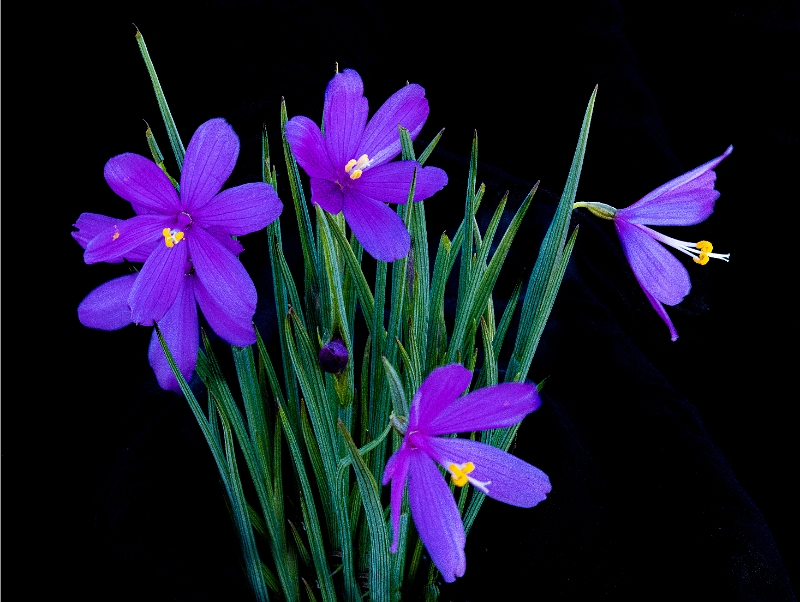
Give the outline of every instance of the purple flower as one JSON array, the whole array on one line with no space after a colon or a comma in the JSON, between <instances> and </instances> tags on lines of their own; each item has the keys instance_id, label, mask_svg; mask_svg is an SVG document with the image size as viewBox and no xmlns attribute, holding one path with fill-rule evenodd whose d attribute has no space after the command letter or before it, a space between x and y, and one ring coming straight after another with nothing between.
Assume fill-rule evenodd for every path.
<instances>
[{"instance_id":1,"label":"purple flower","mask_svg":"<svg viewBox=\"0 0 800 602\"><path fill-rule=\"evenodd\" d=\"M713 169L733 151L730 145L722 155L662 185L629 207L619 210L602 203L575 202L575 207L585 207L597 216L613 220L627 259L648 300L668 327L673 341L678 338L677 332L665 310L663 305L675 305L681 302L692 287L688 272L681 262L661 245L667 245L693 258L695 263L704 265L712 258L729 261L729 254L712 253L712 244L705 240L695 243L682 241L665 235L651 229L647 225L668 226L697 224L705 220L713 212L714 204L721 194L713 188L717 176Z\"/></svg>"},{"instance_id":2,"label":"purple flower","mask_svg":"<svg viewBox=\"0 0 800 602\"><path fill-rule=\"evenodd\" d=\"M194 295L211 327L222 337L234 345L243 346L256 342L252 323L257 297L253 283L237 256L242 246L230 236L250 233L262 229L281 214L282 204L272 187L264 183L250 183L219 192L233 170L239 151L239 139L225 119L217 118L202 124L194 134L187 148L180 180L180 196L169 179L154 162L140 155L128 153L113 158L106 164L104 174L109 185L118 195L130 202L137 216L126 220L116 220L87 242L84 257L86 263L111 262L126 258L147 256L130 289L127 301L135 324L151 324L162 319L173 307L180 294L187 294L185 283L187 274L196 276L193 282ZM84 235L78 233L76 239L85 241Z\"/></svg>"},{"instance_id":3,"label":"purple flower","mask_svg":"<svg viewBox=\"0 0 800 602\"><path fill-rule=\"evenodd\" d=\"M383 477L384 486L391 480L391 517L394 533L392 552L397 552L400 514L404 487L408 481L408 498L413 519L420 537L432 559L446 581L451 582L464 574L466 561L464 552L465 536L463 525L455 500L435 463L439 463L449 472L454 483L460 487L468 482L490 497L515 506L531 507L544 500L551 487L547 474L531 465L497 448L470 439L439 437L446 434L509 427L521 421L524 416L538 408L541 402L535 387L521 383L507 383L481 389L459 398L470 384L472 373L458 363L436 368L420 386L412 402L407 430L400 447L388 460Z\"/></svg>"},{"instance_id":4,"label":"purple flower","mask_svg":"<svg viewBox=\"0 0 800 602\"><path fill-rule=\"evenodd\" d=\"M341 338L334 338L327 344L322 347L319 353L318 358L320 365L325 372L337 374L342 371L346 365L349 357L349 353L347 348Z\"/></svg>"},{"instance_id":5,"label":"purple flower","mask_svg":"<svg viewBox=\"0 0 800 602\"><path fill-rule=\"evenodd\" d=\"M410 236L401 219L385 203L406 203L413 174L417 172L414 202L421 201L431 196L448 183L444 170L433 167L422 168L416 161L389 162L401 152L398 124L408 129L412 140L416 138L428 115L429 109L423 88L415 84L406 85L388 99L367 123L368 103L363 94L363 82L355 70L346 70L335 75L326 88L323 113L324 135L313 121L303 116L293 117L286 125L286 135L297 161L310 177L313 202L334 215L342 211L347 222L365 250L378 260L391 261L406 256L410 248Z\"/></svg>"}]
</instances>

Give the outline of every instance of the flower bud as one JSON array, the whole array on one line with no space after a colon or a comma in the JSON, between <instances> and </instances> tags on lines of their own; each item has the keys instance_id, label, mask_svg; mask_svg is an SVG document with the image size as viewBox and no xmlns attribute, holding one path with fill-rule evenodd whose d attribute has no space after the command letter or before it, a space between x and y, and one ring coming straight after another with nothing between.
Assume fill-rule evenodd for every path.
<instances>
[{"instance_id":1,"label":"flower bud","mask_svg":"<svg viewBox=\"0 0 800 602\"><path fill-rule=\"evenodd\" d=\"M320 365L325 372L332 373L338 373L342 371L346 365L349 358L349 353L343 341L339 338L335 338L321 348L318 358Z\"/></svg>"}]
</instances>

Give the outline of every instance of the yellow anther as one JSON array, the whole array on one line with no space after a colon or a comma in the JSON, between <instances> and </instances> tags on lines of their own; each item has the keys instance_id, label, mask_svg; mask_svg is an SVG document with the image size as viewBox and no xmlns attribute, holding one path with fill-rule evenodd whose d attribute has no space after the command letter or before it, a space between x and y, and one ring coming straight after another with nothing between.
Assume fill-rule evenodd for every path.
<instances>
[{"instance_id":1,"label":"yellow anther","mask_svg":"<svg viewBox=\"0 0 800 602\"><path fill-rule=\"evenodd\" d=\"M362 176L363 170L369 165L369 159L367 154L363 154L357 159L359 160L351 159L345 166L345 171L350 174L350 178L354 180Z\"/></svg>"},{"instance_id":2,"label":"yellow anther","mask_svg":"<svg viewBox=\"0 0 800 602\"><path fill-rule=\"evenodd\" d=\"M696 244L696 248L700 250L703 253L710 253L713 249L713 245L708 241L702 240Z\"/></svg>"},{"instance_id":3,"label":"yellow anther","mask_svg":"<svg viewBox=\"0 0 800 602\"><path fill-rule=\"evenodd\" d=\"M176 244L181 241L184 237L184 232L177 230L172 230L168 228L164 228L162 231L162 235L163 235L165 239L165 243L168 248L172 248Z\"/></svg>"},{"instance_id":4,"label":"yellow anther","mask_svg":"<svg viewBox=\"0 0 800 602\"><path fill-rule=\"evenodd\" d=\"M450 470L453 483L458 487L462 487L467 484L468 480L467 474L473 471L475 467L472 462L468 462L465 464L460 466L454 463L451 463L448 468Z\"/></svg>"},{"instance_id":5,"label":"yellow anther","mask_svg":"<svg viewBox=\"0 0 800 602\"><path fill-rule=\"evenodd\" d=\"M112 237L112 240L115 240L119 238L120 234L118 231L115 231L115 232Z\"/></svg>"},{"instance_id":6,"label":"yellow anther","mask_svg":"<svg viewBox=\"0 0 800 602\"><path fill-rule=\"evenodd\" d=\"M693 260L696 263L703 265L707 264L709 260L709 256L705 252L701 252L698 257L694 257Z\"/></svg>"}]
</instances>

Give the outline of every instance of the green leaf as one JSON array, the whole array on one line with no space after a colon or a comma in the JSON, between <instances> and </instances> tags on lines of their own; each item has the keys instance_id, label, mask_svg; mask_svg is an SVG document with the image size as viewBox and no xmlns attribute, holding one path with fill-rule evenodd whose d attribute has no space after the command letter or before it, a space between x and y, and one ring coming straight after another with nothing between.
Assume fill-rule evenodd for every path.
<instances>
[{"instance_id":1,"label":"green leaf","mask_svg":"<svg viewBox=\"0 0 800 602\"><path fill-rule=\"evenodd\" d=\"M387 526L384 520L379 488L369 468L364 461L350 435L343 423L339 420L338 427L347 445L350 459L355 470L356 477L365 511L365 516L371 538L368 579L370 596L370 600L379 601L390 601L392 597L392 563L389 549L390 545Z\"/></svg>"},{"instance_id":2,"label":"green leaf","mask_svg":"<svg viewBox=\"0 0 800 602\"><path fill-rule=\"evenodd\" d=\"M394 405L394 413L401 416L408 417L408 405L402 381L389 360L385 357L383 357L384 370L386 375L389 388Z\"/></svg>"},{"instance_id":3,"label":"green leaf","mask_svg":"<svg viewBox=\"0 0 800 602\"><path fill-rule=\"evenodd\" d=\"M185 154L185 148L180 138L160 83L149 54L144 38L137 27L136 36L136 40L150 76L159 107L177 163L179 169L181 171Z\"/></svg>"}]
</instances>

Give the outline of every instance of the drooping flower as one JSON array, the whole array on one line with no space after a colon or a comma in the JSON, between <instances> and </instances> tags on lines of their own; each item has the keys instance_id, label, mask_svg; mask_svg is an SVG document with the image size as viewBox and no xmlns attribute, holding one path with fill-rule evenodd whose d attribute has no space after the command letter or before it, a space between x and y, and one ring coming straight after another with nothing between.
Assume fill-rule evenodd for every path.
<instances>
[{"instance_id":1,"label":"drooping flower","mask_svg":"<svg viewBox=\"0 0 800 602\"><path fill-rule=\"evenodd\" d=\"M130 202L137 216L126 220L116 220L87 242L84 257L86 263L114 262L133 253L150 251L134 281L127 299L133 324L148 324L161 320L173 306L184 288L186 274L195 275L194 295L211 327L223 338L234 345L245 346L256 342L252 322L257 298L255 286L237 257L242 245L230 237L249 233L262 229L281 214L282 204L272 187L264 183L249 183L219 192L233 170L239 151L239 139L225 119L217 118L202 124L194 134L186 150L178 194L169 179L153 161L137 154L127 153L110 159L104 169L105 180L118 195Z\"/></svg>"},{"instance_id":2,"label":"drooping flower","mask_svg":"<svg viewBox=\"0 0 800 602\"><path fill-rule=\"evenodd\" d=\"M349 353L347 348L341 338L333 338L331 341L322 347L319 353L318 358L320 365L325 372L336 374L342 371L346 365L349 358Z\"/></svg>"},{"instance_id":3,"label":"drooping flower","mask_svg":"<svg viewBox=\"0 0 800 602\"><path fill-rule=\"evenodd\" d=\"M415 161L389 162L401 152L398 125L408 129L411 139L415 139L428 116L429 108L422 86L414 84L407 85L391 96L367 123L368 103L363 94L363 82L355 70L346 70L335 75L326 88L323 113L324 136L316 123L304 116L294 117L286 123L286 135L298 163L310 176L313 202L334 215L343 210L346 221L365 250L376 259L390 261L406 256L410 248L410 236L401 219L385 203L406 203L413 174L417 172L414 202L427 199L447 184L447 176L443 170L433 167L422 167Z\"/></svg>"},{"instance_id":4,"label":"drooping flower","mask_svg":"<svg viewBox=\"0 0 800 602\"><path fill-rule=\"evenodd\" d=\"M617 209L604 203L582 202L575 203L574 208L585 207L599 217L613 220L627 259L645 295L657 313L668 327L673 341L678 338L677 332L663 306L679 304L692 288L688 272L681 262L661 245L667 245L691 257L696 264L705 265L711 258L729 261L729 254L712 253L713 245L705 240L695 243L678 240L651 229L648 225L662 226L693 225L704 221L713 211L714 205L720 194L714 187L716 176L714 168L733 151L730 145L722 155L660 186L632 205L623 209Z\"/></svg>"},{"instance_id":5,"label":"drooping flower","mask_svg":"<svg viewBox=\"0 0 800 602\"><path fill-rule=\"evenodd\" d=\"M388 460L383 477L383 484L391 483L391 517L394 533L392 553L398 550L399 525L404 487L407 482L410 509L417 531L431 558L447 583L464 574L466 563L464 551L465 533L457 505L436 464L440 464L449 472L454 483L460 487L470 483L488 496L514 506L531 507L544 500L551 487L549 479L545 473L520 459L492 446L468 439L441 437L440 435L507 427L517 424L524 416L538 408L541 402L534 386L522 383L507 383L484 388L459 397L469 386L473 374L458 363L436 368L424 381L414 396L404 437L400 447Z\"/></svg>"}]
</instances>

